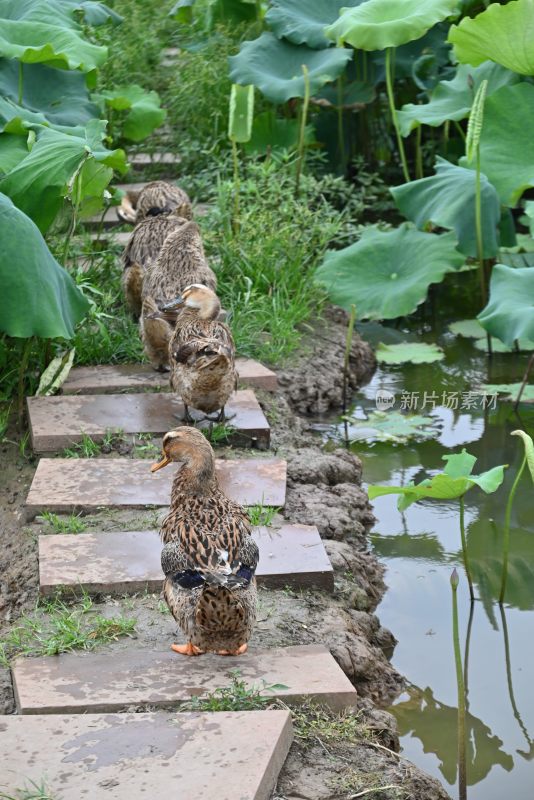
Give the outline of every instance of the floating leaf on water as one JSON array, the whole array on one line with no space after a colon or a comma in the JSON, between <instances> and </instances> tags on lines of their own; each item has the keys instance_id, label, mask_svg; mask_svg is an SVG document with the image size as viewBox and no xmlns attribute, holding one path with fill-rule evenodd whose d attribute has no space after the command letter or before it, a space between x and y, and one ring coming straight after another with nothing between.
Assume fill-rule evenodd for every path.
<instances>
[{"instance_id":1,"label":"floating leaf on water","mask_svg":"<svg viewBox=\"0 0 534 800\"><path fill-rule=\"evenodd\" d=\"M451 323L448 327L450 332L460 337L478 339L486 337L486 331L476 319L469 320L462 320Z\"/></svg>"},{"instance_id":2,"label":"floating leaf on water","mask_svg":"<svg viewBox=\"0 0 534 800\"><path fill-rule=\"evenodd\" d=\"M442 360L444 356L443 350L435 344L405 342L397 344L388 345L380 342L376 350L376 357L378 362L392 365L395 364L412 363L416 364L423 363L430 363Z\"/></svg>"},{"instance_id":3,"label":"floating leaf on water","mask_svg":"<svg viewBox=\"0 0 534 800\"><path fill-rule=\"evenodd\" d=\"M421 415L410 415L395 411L382 412L374 411L369 414L367 420L349 419L349 436L352 441L385 442L396 444L403 444L412 439L422 440L435 437L436 433L436 421L433 417Z\"/></svg>"},{"instance_id":4,"label":"floating leaf on water","mask_svg":"<svg viewBox=\"0 0 534 800\"><path fill-rule=\"evenodd\" d=\"M492 352L504 354L504 353L527 352L534 350L534 342L527 339L519 339L517 342L518 347L516 350L515 343L513 346L509 346L503 343L500 339L491 336L491 344ZM477 349L483 352L488 352L487 339L485 338L478 338L474 344Z\"/></svg>"},{"instance_id":5,"label":"floating leaf on water","mask_svg":"<svg viewBox=\"0 0 534 800\"><path fill-rule=\"evenodd\" d=\"M511 383L507 384L485 384L481 387L480 392L487 395L503 395L499 398L505 402L514 402L518 395L521 387L521 383ZM526 385L523 391L521 398L521 402L534 402L534 385Z\"/></svg>"}]
</instances>

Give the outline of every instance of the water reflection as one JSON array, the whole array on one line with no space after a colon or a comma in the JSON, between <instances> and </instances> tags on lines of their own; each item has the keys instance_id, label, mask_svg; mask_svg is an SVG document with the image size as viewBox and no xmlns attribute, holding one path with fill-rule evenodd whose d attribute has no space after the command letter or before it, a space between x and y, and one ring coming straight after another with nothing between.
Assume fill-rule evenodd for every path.
<instances>
[{"instance_id":1,"label":"water reflection","mask_svg":"<svg viewBox=\"0 0 534 800\"><path fill-rule=\"evenodd\" d=\"M447 783L452 786L456 783L458 770L457 759L458 746L457 731L457 708L446 704L436 699L430 686L423 689L411 685L406 692L407 698L398 703L391 709L396 718L401 736L417 737L422 743L424 753L434 753L439 760L439 769ZM508 772L514 767L513 757L503 749L503 742L483 721L467 711L466 720L467 748L467 784L470 786L480 782L488 775L493 766L499 765Z\"/></svg>"}]
</instances>

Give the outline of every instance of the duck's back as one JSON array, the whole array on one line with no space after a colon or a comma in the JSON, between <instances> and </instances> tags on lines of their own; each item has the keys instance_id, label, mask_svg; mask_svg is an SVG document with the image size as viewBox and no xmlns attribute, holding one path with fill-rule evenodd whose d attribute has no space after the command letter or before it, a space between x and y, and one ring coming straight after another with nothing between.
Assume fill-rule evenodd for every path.
<instances>
[{"instance_id":1,"label":"duck's back","mask_svg":"<svg viewBox=\"0 0 534 800\"><path fill-rule=\"evenodd\" d=\"M188 221L184 218L172 214L149 217L138 224L132 233L122 256L122 262L125 269L137 264L145 270L156 260L163 245L170 233L177 230Z\"/></svg>"}]
</instances>

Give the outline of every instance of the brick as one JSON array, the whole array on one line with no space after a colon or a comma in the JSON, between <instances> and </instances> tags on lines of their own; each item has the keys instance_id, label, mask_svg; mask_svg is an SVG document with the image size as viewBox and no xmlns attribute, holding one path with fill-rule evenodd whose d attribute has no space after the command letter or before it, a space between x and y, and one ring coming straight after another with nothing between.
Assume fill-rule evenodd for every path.
<instances>
[{"instance_id":1,"label":"brick","mask_svg":"<svg viewBox=\"0 0 534 800\"><path fill-rule=\"evenodd\" d=\"M160 565L161 542L157 531L132 531L124 532L91 533L75 535L48 535L39 537L39 566L40 590L43 595L55 594L58 589L69 589L75 593L83 590L89 593L123 594L141 591L161 591L163 576ZM333 571L318 531L314 526L285 525L279 529L263 527L254 529L254 537L259 546L260 556L257 572L258 584L272 588L290 586L297 589L317 588L333 592Z\"/></svg>"},{"instance_id":2,"label":"brick","mask_svg":"<svg viewBox=\"0 0 534 800\"><path fill-rule=\"evenodd\" d=\"M142 391L147 390L164 391L169 390L169 376L156 371L148 364L107 364L73 368L70 373L62 388L63 394L93 394L116 393L127 391ZM236 363L240 385L267 391L276 391L278 384L276 374L259 362L245 358L237 358Z\"/></svg>"},{"instance_id":3,"label":"brick","mask_svg":"<svg viewBox=\"0 0 534 800\"><path fill-rule=\"evenodd\" d=\"M30 519L42 511L50 511L58 513L91 512L104 507L131 509L168 505L173 477L179 465L171 465L154 473L150 473L150 460L121 458L94 458L84 459L62 458L40 458L26 502L27 515ZM263 504L282 507L285 502L287 463L280 459L252 459L244 458L237 460L217 460L216 464L219 480L223 489L231 499L243 505Z\"/></svg>"},{"instance_id":4,"label":"brick","mask_svg":"<svg viewBox=\"0 0 534 800\"><path fill-rule=\"evenodd\" d=\"M35 658L20 658L11 666L17 707L21 714L99 713L115 711L133 706L149 705L153 708L170 708L189 699L231 684L232 672L237 669L245 683L259 687L281 684L285 687L264 692L270 697L281 698L288 702L313 701L339 712L356 704L356 691L328 650L321 645L294 646L285 648L257 649L252 646L246 655L229 658L208 653L196 658L181 656L169 650L157 651L130 643L121 649L117 647L99 652L81 652Z\"/></svg>"},{"instance_id":5,"label":"brick","mask_svg":"<svg viewBox=\"0 0 534 800\"><path fill-rule=\"evenodd\" d=\"M82 435L87 434L95 441L102 441L108 432L120 430L126 435L146 433L160 436L181 424L184 412L183 403L176 395L168 393L135 393L131 394L77 395L27 398L32 447L35 453L58 452L82 440ZM270 426L252 390L239 390L232 395L226 407L229 424L235 431L227 438L230 444L267 450L270 439ZM202 426L206 427L210 424L206 422Z\"/></svg>"},{"instance_id":6,"label":"brick","mask_svg":"<svg viewBox=\"0 0 534 800\"><path fill-rule=\"evenodd\" d=\"M292 741L292 726L289 712L282 710L203 713L166 713L36 716L31 717L3 716L0 722L0 756L5 768L2 772L2 789L8 796L22 796L21 790L45 782L46 796L55 798L108 797L114 800L139 800L164 796L201 800L266 800L270 797Z\"/></svg>"}]
</instances>

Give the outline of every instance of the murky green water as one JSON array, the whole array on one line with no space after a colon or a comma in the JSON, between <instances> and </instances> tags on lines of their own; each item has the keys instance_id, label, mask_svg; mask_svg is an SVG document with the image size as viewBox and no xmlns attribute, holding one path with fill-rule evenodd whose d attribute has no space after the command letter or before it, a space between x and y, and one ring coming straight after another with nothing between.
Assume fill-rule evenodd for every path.
<instances>
[{"instance_id":1,"label":"murky green water","mask_svg":"<svg viewBox=\"0 0 534 800\"><path fill-rule=\"evenodd\" d=\"M438 423L433 440L405 445L357 444L354 448L362 459L366 482L401 484L418 481L443 467L442 455L465 448L478 457L474 473L508 462L504 486L489 497L476 487L466 495L466 525L477 599L471 616L467 585L462 567L457 501L417 503L401 514L397 509L395 495L378 498L374 503L377 522L371 539L375 550L387 565L387 592L377 612L382 622L399 639L392 661L410 684L392 709L398 721L405 756L440 779L452 796L457 798L457 694L452 645L450 574L456 565L461 577L459 593L460 633L464 649L468 690L468 738L467 795L470 800L533 800L534 789L534 488L525 472L516 497L512 518L510 569L505 611L496 603L501 575L501 555L504 508L509 490L522 456L522 444L509 433L519 427L534 435L534 406L521 405L518 416L510 404L498 403L495 409L460 407L456 410L442 406L442 392L467 393L488 379L488 359L469 340L452 337L441 320L441 329L426 325L426 333L405 332L372 324L360 326L367 340L391 342L406 339L436 341L446 349L446 359L438 364L380 369L372 381L355 399L358 412L374 410L376 390L384 388L395 393L397 410L403 392L438 393L438 404L432 413ZM527 357L510 354L494 356L490 369L493 383L520 380ZM467 317L464 299L450 286L445 296L457 306L456 318Z\"/></svg>"}]
</instances>

